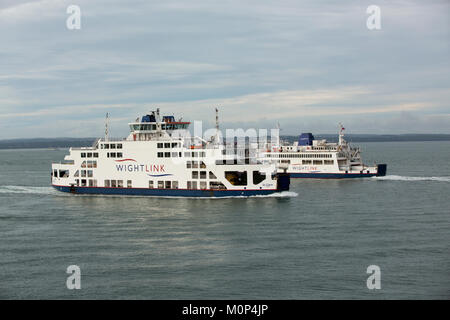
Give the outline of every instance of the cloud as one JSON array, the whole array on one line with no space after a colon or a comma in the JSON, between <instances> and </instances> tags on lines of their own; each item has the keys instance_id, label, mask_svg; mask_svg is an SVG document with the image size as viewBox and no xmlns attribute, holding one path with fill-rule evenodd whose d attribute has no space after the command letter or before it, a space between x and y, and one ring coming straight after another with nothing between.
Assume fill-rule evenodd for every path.
<instances>
[{"instance_id":1,"label":"cloud","mask_svg":"<svg viewBox=\"0 0 450 320\"><path fill-rule=\"evenodd\" d=\"M58 136L69 122L85 128L71 131L74 135L97 133L97 125L108 109L116 119L134 119L137 115L159 106L166 112L180 114L185 118L209 121L213 107L219 105L225 126L270 126L279 120L286 132L297 132L300 125L313 131L333 131L337 121L350 122L360 131L397 133L407 129L424 132L450 132L448 118L450 99L449 59L450 53L450 22L448 1L435 1L430 4L412 0L399 2L379 1L382 17L382 30L373 32L366 29L366 9L371 1L297 1L293 0L251 1L158 1L78 0L82 15L82 30L68 31L66 25L68 1L8 1L0 2L0 37L5 45L0 48L0 136L7 138L22 136ZM11 122L28 121L21 131L11 130ZM412 117L401 117L405 111Z\"/></svg>"},{"instance_id":2,"label":"cloud","mask_svg":"<svg viewBox=\"0 0 450 320\"><path fill-rule=\"evenodd\" d=\"M23 21L28 22L43 19L47 19L56 16L59 9L66 8L68 1L54 0L45 0L23 1L7 1L0 6L0 19L4 21L9 21L18 22Z\"/></svg>"}]
</instances>

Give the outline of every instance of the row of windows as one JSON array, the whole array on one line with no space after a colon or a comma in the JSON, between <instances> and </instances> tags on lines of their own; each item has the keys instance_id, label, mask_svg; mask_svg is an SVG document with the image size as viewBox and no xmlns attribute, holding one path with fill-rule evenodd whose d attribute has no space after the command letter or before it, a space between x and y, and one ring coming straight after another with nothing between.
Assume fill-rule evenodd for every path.
<instances>
[{"instance_id":1,"label":"row of windows","mask_svg":"<svg viewBox=\"0 0 450 320\"><path fill-rule=\"evenodd\" d=\"M313 150L336 150L336 147L312 147Z\"/></svg>"},{"instance_id":2,"label":"row of windows","mask_svg":"<svg viewBox=\"0 0 450 320\"><path fill-rule=\"evenodd\" d=\"M302 160L302 164L305 165L311 164L318 165L332 165L334 164L334 160ZM291 162L291 160L278 160L279 163L285 163L290 164Z\"/></svg>"},{"instance_id":3,"label":"row of windows","mask_svg":"<svg viewBox=\"0 0 450 320\"><path fill-rule=\"evenodd\" d=\"M69 177L69 170L59 170L59 171L55 169L55 170L52 171L52 176L56 178L65 178Z\"/></svg>"},{"instance_id":4,"label":"row of windows","mask_svg":"<svg viewBox=\"0 0 450 320\"><path fill-rule=\"evenodd\" d=\"M122 144L116 144L112 143L114 144L101 144L101 149L122 149Z\"/></svg>"},{"instance_id":5,"label":"row of windows","mask_svg":"<svg viewBox=\"0 0 450 320\"><path fill-rule=\"evenodd\" d=\"M89 160L87 161L83 161L81 165L82 168L97 168L97 161L93 160Z\"/></svg>"},{"instance_id":6,"label":"row of windows","mask_svg":"<svg viewBox=\"0 0 450 320\"><path fill-rule=\"evenodd\" d=\"M156 187L159 189L177 189L179 188L178 181L149 181L149 188L152 189ZM187 189L207 189L208 185L209 184L205 181L199 181L201 182L193 181L187 181ZM224 185L220 182L216 181L213 181L209 182L210 189L218 190L222 190L226 189L225 185Z\"/></svg>"},{"instance_id":7,"label":"row of windows","mask_svg":"<svg viewBox=\"0 0 450 320\"><path fill-rule=\"evenodd\" d=\"M203 152L185 152L184 155L186 157L190 157L194 158L199 157L206 157L206 153L202 151Z\"/></svg>"},{"instance_id":8,"label":"row of windows","mask_svg":"<svg viewBox=\"0 0 450 320\"><path fill-rule=\"evenodd\" d=\"M94 153L88 152L90 153L81 153L81 158L90 158L95 157L93 158L98 158L99 154L98 153Z\"/></svg>"},{"instance_id":9,"label":"row of windows","mask_svg":"<svg viewBox=\"0 0 450 320\"><path fill-rule=\"evenodd\" d=\"M104 186L107 187L111 187L116 188L114 187L123 188L124 184L123 185L123 180L104 180ZM127 187L130 188L132 187L132 182L131 180L127 180Z\"/></svg>"},{"instance_id":10,"label":"row of windows","mask_svg":"<svg viewBox=\"0 0 450 320\"><path fill-rule=\"evenodd\" d=\"M186 164L186 168L190 169L191 168L202 168L202 169L206 168L206 166L204 162L202 161L187 161Z\"/></svg>"},{"instance_id":11,"label":"row of windows","mask_svg":"<svg viewBox=\"0 0 450 320\"><path fill-rule=\"evenodd\" d=\"M177 189L179 188L178 181L149 181L149 188L152 189L156 187L159 189Z\"/></svg>"},{"instance_id":12,"label":"row of windows","mask_svg":"<svg viewBox=\"0 0 450 320\"><path fill-rule=\"evenodd\" d=\"M198 189L203 190L208 189L208 183L205 181L199 181L201 182L193 181L187 181L187 189L194 189L194 190ZM212 181L210 182L209 183L209 189L216 190L225 190L227 189L225 185L222 183L218 181Z\"/></svg>"},{"instance_id":13,"label":"row of windows","mask_svg":"<svg viewBox=\"0 0 450 320\"><path fill-rule=\"evenodd\" d=\"M207 189L207 183L206 181L202 181L198 183L197 181L188 181L187 184L187 189L198 189L198 187L202 190Z\"/></svg>"},{"instance_id":14,"label":"row of windows","mask_svg":"<svg viewBox=\"0 0 450 320\"><path fill-rule=\"evenodd\" d=\"M332 158L332 154L303 154L289 153L287 154L266 154L266 157L275 158Z\"/></svg>"},{"instance_id":15,"label":"row of windows","mask_svg":"<svg viewBox=\"0 0 450 320\"><path fill-rule=\"evenodd\" d=\"M182 152L158 152L157 155L158 158L168 158L172 157L173 158L178 157L182 157Z\"/></svg>"},{"instance_id":16,"label":"row of windows","mask_svg":"<svg viewBox=\"0 0 450 320\"><path fill-rule=\"evenodd\" d=\"M156 124L144 124L138 125L140 124L133 124L135 125L130 125L130 128L135 131L139 130L141 131L148 130L146 131L152 130L156 130Z\"/></svg>"},{"instance_id":17,"label":"row of windows","mask_svg":"<svg viewBox=\"0 0 450 320\"><path fill-rule=\"evenodd\" d=\"M124 155L120 152L108 152L107 155L108 158L122 158L123 156Z\"/></svg>"},{"instance_id":18,"label":"row of windows","mask_svg":"<svg viewBox=\"0 0 450 320\"><path fill-rule=\"evenodd\" d=\"M179 142L173 142L171 143L157 143L157 148L174 148L181 147L181 143Z\"/></svg>"},{"instance_id":19,"label":"row of windows","mask_svg":"<svg viewBox=\"0 0 450 320\"><path fill-rule=\"evenodd\" d=\"M93 170L81 170L81 177L93 177ZM77 170L74 175L74 177L79 177L80 175L80 174L79 170Z\"/></svg>"},{"instance_id":20,"label":"row of windows","mask_svg":"<svg viewBox=\"0 0 450 320\"><path fill-rule=\"evenodd\" d=\"M85 179L81 179L81 185L80 183L80 179L76 179L75 181L77 186L86 187L86 186L93 187L97 187L97 180L95 179L91 179L87 180Z\"/></svg>"},{"instance_id":21,"label":"row of windows","mask_svg":"<svg viewBox=\"0 0 450 320\"><path fill-rule=\"evenodd\" d=\"M179 185L178 181L149 181L148 187L151 189L157 188L160 189L178 189ZM75 179L76 186L87 187L97 187L98 185L96 179ZM187 189L207 189L208 185L207 181L196 182L198 181L187 181ZM104 180L104 187L120 188L124 187L124 180ZM211 181L209 184L210 189L217 190L223 190L227 188L220 182L216 181ZM132 188L132 180L127 180L127 188Z\"/></svg>"},{"instance_id":22,"label":"row of windows","mask_svg":"<svg viewBox=\"0 0 450 320\"><path fill-rule=\"evenodd\" d=\"M333 151L337 149L336 147L320 147L312 146L311 150L322 150ZM288 150L292 151L296 149L296 147L288 146L281 146L280 150L281 149L283 151Z\"/></svg>"},{"instance_id":23,"label":"row of windows","mask_svg":"<svg viewBox=\"0 0 450 320\"><path fill-rule=\"evenodd\" d=\"M131 130L136 131L149 131L153 130L153 131L157 129L157 125L155 124L134 124L130 125ZM174 124L168 123L164 123L162 124L161 125L161 130L170 130L183 129L187 129L189 124L185 123L178 123Z\"/></svg>"},{"instance_id":24,"label":"row of windows","mask_svg":"<svg viewBox=\"0 0 450 320\"><path fill-rule=\"evenodd\" d=\"M302 164L306 164L321 165L332 165L334 164L334 160L302 160Z\"/></svg>"},{"instance_id":25,"label":"row of windows","mask_svg":"<svg viewBox=\"0 0 450 320\"><path fill-rule=\"evenodd\" d=\"M179 189L179 181L156 181L150 180L147 188L154 189L154 188L161 189ZM199 181L201 182L193 181L187 181L187 189L207 189L208 185L207 181ZM124 180L104 180L104 187L123 188L124 184ZM209 182L210 189L219 190L223 190L227 188L220 182L216 181ZM132 180L127 180L127 188L132 188ZM86 186L86 180L82 180L82 186ZM95 186L97 186L97 180L91 180L95 182ZM79 186L79 180L76 180Z\"/></svg>"},{"instance_id":26,"label":"row of windows","mask_svg":"<svg viewBox=\"0 0 450 320\"><path fill-rule=\"evenodd\" d=\"M192 171L192 179L206 179L207 177L207 172L205 171ZM209 171L209 179L217 179L213 172Z\"/></svg>"},{"instance_id":27,"label":"row of windows","mask_svg":"<svg viewBox=\"0 0 450 320\"><path fill-rule=\"evenodd\" d=\"M182 157L182 152L157 152L157 157L161 158L178 157ZM201 157L206 157L206 153L204 152L185 152L184 155L186 157L190 157L194 158Z\"/></svg>"}]
</instances>

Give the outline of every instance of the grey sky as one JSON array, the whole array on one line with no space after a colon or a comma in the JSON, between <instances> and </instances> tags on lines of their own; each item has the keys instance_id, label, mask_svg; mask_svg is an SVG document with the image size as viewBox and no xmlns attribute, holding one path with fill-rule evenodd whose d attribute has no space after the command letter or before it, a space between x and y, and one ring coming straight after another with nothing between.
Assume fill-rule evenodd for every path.
<instances>
[{"instance_id":1,"label":"grey sky","mask_svg":"<svg viewBox=\"0 0 450 320\"><path fill-rule=\"evenodd\" d=\"M334 133L338 122L343 122L349 133L450 133L450 1L442 1L285 1L281 0L181 1L54 0L18 1L0 1L0 138L72 136L98 136L102 134L105 113L110 111L112 135L121 136L127 133L126 123L157 106L164 112L188 120L204 120L210 125L214 119L214 107L220 105L222 127L274 127L279 122L285 134L297 134L303 131ZM373 4L380 6L382 30L371 31L366 28L366 8ZM81 30L66 29L67 7L71 4L79 5L82 11Z\"/></svg>"}]
</instances>

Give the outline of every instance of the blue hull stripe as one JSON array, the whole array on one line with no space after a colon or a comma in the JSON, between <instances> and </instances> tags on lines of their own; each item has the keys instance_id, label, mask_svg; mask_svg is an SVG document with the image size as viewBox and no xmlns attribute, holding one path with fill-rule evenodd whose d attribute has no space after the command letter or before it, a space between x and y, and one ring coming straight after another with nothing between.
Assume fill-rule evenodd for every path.
<instances>
[{"instance_id":1,"label":"blue hull stripe","mask_svg":"<svg viewBox=\"0 0 450 320\"><path fill-rule=\"evenodd\" d=\"M372 177L378 175L375 173L362 173L364 174L358 173L354 173L356 174L350 173L347 174L343 173L289 173L291 178L311 178L334 179L338 179L357 178Z\"/></svg>"},{"instance_id":2,"label":"blue hull stripe","mask_svg":"<svg viewBox=\"0 0 450 320\"><path fill-rule=\"evenodd\" d=\"M94 194L117 195L133 195L146 196L175 197L224 197L243 196L266 195L274 193L279 191L273 189L269 190L200 190L178 189L156 189L134 188L116 188L94 187L75 187L75 194ZM56 190L64 192L71 192L70 187L68 186L64 186L52 185Z\"/></svg>"}]
</instances>

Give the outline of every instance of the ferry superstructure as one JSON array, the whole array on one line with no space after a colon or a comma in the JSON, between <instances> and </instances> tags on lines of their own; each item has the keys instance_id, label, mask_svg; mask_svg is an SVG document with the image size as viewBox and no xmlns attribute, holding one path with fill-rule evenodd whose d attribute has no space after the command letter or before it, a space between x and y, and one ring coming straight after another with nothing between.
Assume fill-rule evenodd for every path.
<instances>
[{"instance_id":1,"label":"ferry superstructure","mask_svg":"<svg viewBox=\"0 0 450 320\"><path fill-rule=\"evenodd\" d=\"M159 109L129 123L130 133L126 139L112 140L108 138L106 129L105 138L99 139L91 147L71 148L62 162L52 164L51 182L53 187L59 191L80 194L102 194L189 197L217 197L266 195L289 190L289 175L281 172L277 174L277 168L272 164L263 164L255 159L239 159L238 152L227 152L225 144L221 143L218 134L207 141L199 137L187 137L186 133L190 122L176 121L174 116L160 116Z\"/></svg>"},{"instance_id":2,"label":"ferry superstructure","mask_svg":"<svg viewBox=\"0 0 450 320\"><path fill-rule=\"evenodd\" d=\"M259 157L263 163L275 163L279 165L280 169L285 168L292 178L330 178L334 179L347 178L358 178L378 176L386 176L387 164L376 164L372 166L365 165L362 161L360 148L351 146L344 138L344 128L340 123L339 138L338 143L332 143L325 140L316 140L311 133L301 133L299 140L292 145L281 145L279 140L272 143L268 143L260 149Z\"/></svg>"}]
</instances>

